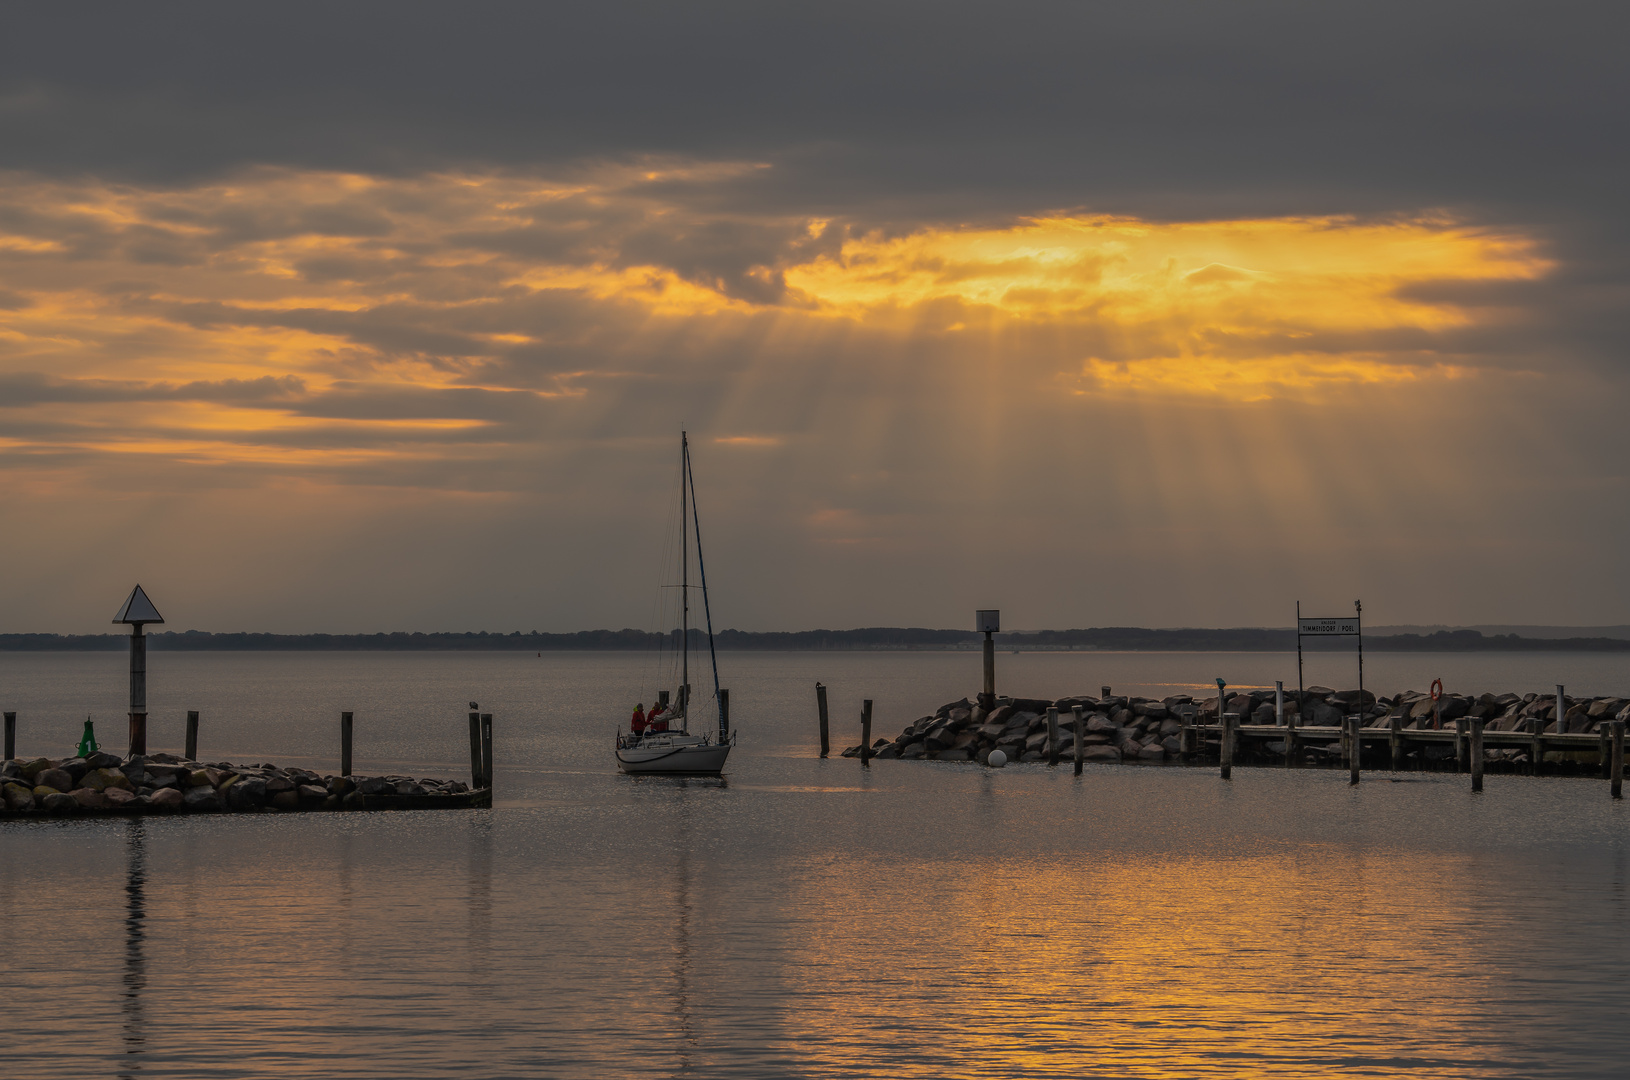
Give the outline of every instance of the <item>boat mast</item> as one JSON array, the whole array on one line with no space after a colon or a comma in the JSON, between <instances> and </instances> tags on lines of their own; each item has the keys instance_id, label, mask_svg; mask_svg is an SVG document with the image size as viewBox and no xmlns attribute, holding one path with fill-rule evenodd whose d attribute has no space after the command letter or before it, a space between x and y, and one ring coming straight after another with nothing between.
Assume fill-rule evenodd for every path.
<instances>
[{"instance_id":1,"label":"boat mast","mask_svg":"<svg viewBox=\"0 0 1630 1080\"><path fill-rule=\"evenodd\" d=\"M688 434L682 430L681 496L682 586L682 679L679 693L688 729L688 695L689 691L688 668L688 545L686 500L687 496L688 448Z\"/></svg>"},{"instance_id":2,"label":"boat mast","mask_svg":"<svg viewBox=\"0 0 1630 1080\"><path fill-rule=\"evenodd\" d=\"M703 555L699 526L699 515L696 508L694 478L690 471L690 463L687 454L685 467L689 484L691 507L691 519L697 542L699 571L704 601L710 658L715 684L715 701L719 702L720 690L716 654ZM724 738L723 712L721 707L720 713L721 727L721 738Z\"/></svg>"}]
</instances>

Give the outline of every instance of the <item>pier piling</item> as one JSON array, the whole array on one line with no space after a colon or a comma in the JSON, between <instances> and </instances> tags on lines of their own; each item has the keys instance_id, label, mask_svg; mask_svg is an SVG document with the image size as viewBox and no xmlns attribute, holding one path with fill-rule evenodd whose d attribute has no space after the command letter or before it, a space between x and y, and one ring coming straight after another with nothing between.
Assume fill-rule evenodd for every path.
<instances>
[{"instance_id":1,"label":"pier piling","mask_svg":"<svg viewBox=\"0 0 1630 1080\"><path fill-rule=\"evenodd\" d=\"M1622 799L1622 785L1623 777L1625 721L1615 719L1612 723L1610 793L1613 799Z\"/></svg>"},{"instance_id":2,"label":"pier piling","mask_svg":"<svg viewBox=\"0 0 1630 1080\"><path fill-rule=\"evenodd\" d=\"M862 737L860 755L860 759L863 766L869 766L871 736L873 699L863 699L861 721L862 727Z\"/></svg>"},{"instance_id":3,"label":"pier piling","mask_svg":"<svg viewBox=\"0 0 1630 1080\"><path fill-rule=\"evenodd\" d=\"M1362 714L1354 714L1348 718L1349 740L1350 785L1355 785L1359 783L1360 779L1362 748L1361 735Z\"/></svg>"},{"instance_id":4,"label":"pier piling","mask_svg":"<svg viewBox=\"0 0 1630 1080\"><path fill-rule=\"evenodd\" d=\"M1300 741L1297 732L1297 724L1301 716L1299 712L1284 718L1285 732L1285 768L1293 768L1300 764L1301 752Z\"/></svg>"},{"instance_id":5,"label":"pier piling","mask_svg":"<svg viewBox=\"0 0 1630 1080\"><path fill-rule=\"evenodd\" d=\"M1224 713L1221 718L1222 726L1220 750L1220 777L1225 780L1230 780L1234 753L1235 733L1235 727L1238 721L1238 714L1232 713Z\"/></svg>"},{"instance_id":6,"label":"pier piling","mask_svg":"<svg viewBox=\"0 0 1630 1080\"><path fill-rule=\"evenodd\" d=\"M1389 743L1391 772L1397 772L1401 770L1404 753L1404 745L1402 735L1403 718L1394 714L1390 719L1390 728Z\"/></svg>"},{"instance_id":7,"label":"pier piling","mask_svg":"<svg viewBox=\"0 0 1630 1080\"><path fill-rule=\"evenodd\" d=\"M198 758L198 743L199 711L189 710L186 715L185 750L185 760L197 762Z\"/></svg>"},{"instance_id":8,"label":"pier piling","mask_svg":"<svg viewBox=\"0 0 1630 1080\"><path fill-rule=\"evenodd\" d=\"M1545 725L1544 716L1536 716L1533 720L1530 750L1530 775L1539 775L1543 756L1543 744L1542 735Z\"/></svg>"},{"instance_id":9,"label":"pier piling","mask_svg":"<svg viewBox=\"0 0 1630 1080\"><path fill-rule=\"evenodd\" d=\"M1485 720L1481 718L1474 718L1471 723L1470 745L1469 749L1472 792L1479 792L1483 791L1484 760L1483 741Z\"/></svg>"},{"instance_id":10,"label":"pier piling","mask_svg":"<svg viewBox=\"0 0 1630 1080\"><path fill-rule=\"evenodd\" d=\"M16 758L15 745L16 723L16 712L7 710L3 715L4 719L4 760L10 760Z\"/></svg>"},{"instance_id":11,"label":"pier piling","mask_svg":"<svg viewBox=\"0 0 1630 1080\"><path fill-rule=\"evenodd\" d=\"M1456 735L1455 740L1456 768L1457 773L1465 773L1468 767L1467 724L1467 719L1463 717L1455 720Z\"/></svg>"},{"instance_id":12,"label":"pier piling","mask_svg":"<svg viewBox=\"0 0 1630 1080\"><path fill-rule=\"evenodd\" d=\"M1047 715L1048 764L1053 767L1058 764L1060 753L1058 734L1058 711L1056 707L1048 707Z\"/></svg>"},{"instance_id":13,"label":"pier piling","mask_svg":"<svg viewBox=\"0 0 1630 1080\"><path fill-rule=\"evenodd\" d=\"M481 729L481 740L482 772L483 786L491 789L494 785L493 713L482 713L480 717Z\"/></svg>"},{"instance_id":14,"label":"pier piling","mask_svg":"<svg viewBox=\"0 0 1630 1080\"><path fill-rule=\"evenodd\" d=\"M1611 778L1611 722L1604 722L1599 725L1599 753L1602 779L1606 780Z\"/></svg>"},{"instance_id":15,"label":"pier piling","mask_svg":"<svg viewBox=\"0 0 1630 1080\"><path fill-rule=\"evenodd\" d=\"M352 776L353 713L349 711L342 711L340 717L340 776Z\"/></svg>"},{"instance_id":16,"label":"pier piling","mask_svg":"<svg viewBox=\"0 0 1630 1080\"><path fill-rule=\"evenodd\" d=\"M822 683L816 682L816 695L819 721L820 757L825 759L829 753L829 735L827 689Z\"/></svg>"},{"instance_id":17,"label":"pier piling","mask_svg":"<svg viewBox=\"0 0 1630 1080\"><path fill-rule=\"evenodd\" d=\"M472 711L468 714L469 728L469 739L471 774L472 778L471 784L472 788L478 790L487 786L482 775L482 740L480 716L479 711Z\"/></svg>"},{"instance_id":18,"label":"pier piling","mask_svg":"<svg viewBox=\"0 0 1630 1080\"><path fill-rule=\"evenodd\" d=\"M1283 682L1276 679L1275 686L1275 722L1277 726L1285 726Z\"/></svg>"},{"instance_id":19,"label":"pier piling","mask_svg":"<svg viewBox=\"0 0 1630 1080\"><path fill-rule=\"evenodd\" d=\"M1074 723L1074 774L1079 776L1083 772L1085 727L1082 708L1079 704L1072 708Z\"/></svg>"}]
</instances>

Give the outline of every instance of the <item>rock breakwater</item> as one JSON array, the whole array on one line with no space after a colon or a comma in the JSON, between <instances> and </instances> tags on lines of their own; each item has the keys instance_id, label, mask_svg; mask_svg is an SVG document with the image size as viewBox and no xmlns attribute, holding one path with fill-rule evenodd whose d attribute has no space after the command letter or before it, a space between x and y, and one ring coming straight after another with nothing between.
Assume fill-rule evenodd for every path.
<instances>
[{"instance_id":1,"label":"rock breakwater","mask_svg":"<svg viewBox=\"0 0 1630 1080\"><path fill-rule=\"evenodd\" d=\"M394 776L337 776L265 764L199 763L164 754L120 758L104 752L85 757L12 759L0 764L0 812L7 816L49 816L88 813L173 813L330 811L490 804L490 792L474 792L462 782Z\"/></svg>"},{"instance_id":2,"label":"rock breakwater","mask_svg":"<svg viewBox=\"0 0 1630 1080\"><path fill-rule=\"evenodd\" d=\"M872 745L871 758L986 762L993 750L1001 750L1009 762L1037 762L1049 757L1047 709L1058 709L1058 752L1065 758L1074 756L1074 707L1081 707L1085 760L1158 764L1183 759L1182 731L1191 723L1215 723L1218 699L1180 695L1159 698L1083 695L1052 700L1000 697L988 711L964 697L916 720L893 739L879 738ZM1336 728L1350 715L1362 715L1365 727L1390 729L1396 719L1402 731L1453 726L1458 719L1484 719L1486 731L1592 734L1614 719L1630 720L1630 697L1563 697L1559 710L1555 694L1445 694L1436 703L1427 692L1413 690L1377 698L1372 692L1310 687L1299 696L1295 690L1284 692L1284 721L1297 728ZM1242 724L1273 725L1278 721L1273 690L1245 690L1225 697L1223 711L1236 714ZM1339 735L1290 741L1253 741L1253 753L1285 755L1287 745L1313 765L1340 759ZM1455 755L1452 745L1412 748L1413 764L1430 766ZM1527 763L1527 751L1508 747L1484 751L1489 762ZM859 745L843 750L844 757L859 756Z\"/></svg>"}]
</instances>

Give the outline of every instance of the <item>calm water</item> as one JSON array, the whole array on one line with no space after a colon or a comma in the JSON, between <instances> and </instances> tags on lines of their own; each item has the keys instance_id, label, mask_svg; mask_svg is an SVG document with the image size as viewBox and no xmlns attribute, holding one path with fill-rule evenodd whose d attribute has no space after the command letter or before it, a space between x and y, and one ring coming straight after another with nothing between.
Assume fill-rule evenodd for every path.
<instances>
[{"instance_id":1,"label":"calm water","mask_svg":"<svg viewBox=\"0 0 1630 1080\"><path fill-rule=\"evenodd\" d=\"M1230 784L1208 769L1090 766L1079 780L1067 769L814 759L813 682L831 686L836 745L858 742L858 699L874 697L880 735L976 686L978 656L965 654L724 654L741 741L724 781L632 779L614 773L607 744L612 726L651 690L647 658L613 654L152 654L152 746L177 747L186 708L203 712L202 756L335 766L338 710L356 711L358 768L464 776L466 701L496 714L499 804L492 811L0 823L1 1056L19 1076L601 1076L1624 1076L1630 1045L1630 810L1591 780L1491 776L1479 797L1457 776L1370 777L1353 789L1341 772L1237 768ZM1093 690L1166 693L1210 683L1295 685L1295 658L1271 654L1028 654L999 656L1001 688L1040 696ZM123 656L0 654L0 702L20 713L19 753L65 753L90 712L105 743L119 743ZM1369 656L1365 684L1386 692L1443 677L1449 689L1630 693L1630 672L1618 657ZM1351 658L1317 657L1307 681L1351 686Z\"/></svg>"}]
</instances>

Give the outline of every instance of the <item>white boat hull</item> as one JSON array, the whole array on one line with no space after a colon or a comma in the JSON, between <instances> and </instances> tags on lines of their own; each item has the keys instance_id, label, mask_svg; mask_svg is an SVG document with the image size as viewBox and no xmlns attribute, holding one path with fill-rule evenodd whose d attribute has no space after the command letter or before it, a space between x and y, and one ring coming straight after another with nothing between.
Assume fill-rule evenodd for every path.
<instances>
[{"instance_id":1,"label":"white boat hull","mask_svg":"<svg viewBox=\"0 0 1630 1080\"><path fill-rule=\"evenodd\" d=\"M622 772L633 774L665 774L716 775L721 772L731 749L729 744L721 745L705 742L695 736L680 736L673 738L662 738L621 741L615 753Z\"/></svg>"}]
</instances>

